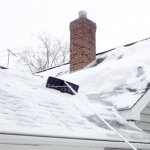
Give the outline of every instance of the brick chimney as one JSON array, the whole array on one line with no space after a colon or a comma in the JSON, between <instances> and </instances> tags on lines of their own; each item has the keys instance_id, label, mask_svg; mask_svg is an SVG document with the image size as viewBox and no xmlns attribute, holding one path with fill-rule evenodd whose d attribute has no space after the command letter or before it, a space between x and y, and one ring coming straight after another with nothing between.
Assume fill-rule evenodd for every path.
<instances>
[{"instance_id":1,"label":"brick chimney","mask_svg":"<svg viewBox=\"0 0 150 150\"><path fill-rule=\"evenodd\" d=\"M95 36L96 32L96 24L92 21L88 19L87 18L87 13L84 11L80 11L79 14L79 18L75 20L70 23L70 72L76 71L82 69L90 63L96 58L96 40Z\"/></svg>"}]
</instances>

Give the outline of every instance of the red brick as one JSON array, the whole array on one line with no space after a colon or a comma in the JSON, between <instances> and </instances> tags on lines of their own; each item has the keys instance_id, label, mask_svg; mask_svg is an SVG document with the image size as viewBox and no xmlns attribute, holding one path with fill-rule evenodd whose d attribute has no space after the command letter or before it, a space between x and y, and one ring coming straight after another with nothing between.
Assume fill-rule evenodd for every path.
<instances>
[{"instance_id":1,"label":"red brick","mask_svg":"<svg viewBox=\"0 0 150 150\"><path fill-rule=\"evenodd\" d=\"M96 24L92 21L88 19L85 17L79 17L79 18L75 20L70 23L70 72L71 72L82 69L83 68L93 61L96 57L96 49L95 51L96 45L96 40L95 36L96 32Z\"/></svg>"}]
</instances>

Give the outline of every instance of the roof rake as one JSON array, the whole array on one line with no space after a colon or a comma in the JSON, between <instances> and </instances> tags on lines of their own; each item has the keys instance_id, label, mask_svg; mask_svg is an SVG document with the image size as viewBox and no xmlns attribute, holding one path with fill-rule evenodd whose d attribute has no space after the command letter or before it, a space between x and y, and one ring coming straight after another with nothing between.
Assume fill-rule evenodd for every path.
<instances>
[{"instance_id":1,"label":"roof rake","mask_svg":"<svg viewBox=\"0 0 150 150\"><path fill-rule=\"evenodd\" d=\"M73 90L74 88L74 91L78 92L79 86L75 84L61 79L53 77L50 76L50 78L49 76L46 84L46 87L49 88L57 90L61 92L66 93L73 95L75 95L75 93L67 86L69 85Z\"/></svg>"},{"instance_id":2,"label":"roof rake","mask_svg":"<svg viewBox=\"0 0 150 150\"><path fill-rule=\"evenodd\" d=\"M56 78L52 77L49 77L47 81L46 87L58 90L65 93L69 93L69 94L78 96L78 97L85 106L88 106L86 107L90 109L88 110L90 110L99 118L104 122L109 129L110 129L116 134L130 147L134 150L137 150L137 148L131 143L121 134L112 126L98 113L96 112L88 102L83 99L85 98L83 98L77 93L78 91L79 86L70 82Z\"/></svg>"},{"instance_id":3,"label":"roof rake","mask_svg":"<svg viewBox=\"0 0 150 150\"><path fill-rule=\"evenodd\" d=\"M70 89L74 94L78 96L78 97L85 106L88 106L86 107L90 109L88 110L90 110L99 118L104 122L109 129L110 129L117 135L130 147L134 150L137 150L137 148L131 143L120 133L112 126L110 125L108 121L103 118L98 112L97 113L93 107L92 109L92 105L91 105L80 96L68 83L64 81L68 87L69 89L70 87Z\"/></svg>"},{"instance_id":4,"label":"roof rake","mask_svg":"<svg viewBox=\"0 0 150 150\"><path fill-rule=\"evenodd\" d=\"M3 66L0 66L0 69L9 69Z\"/></svg>"}]
</instances>

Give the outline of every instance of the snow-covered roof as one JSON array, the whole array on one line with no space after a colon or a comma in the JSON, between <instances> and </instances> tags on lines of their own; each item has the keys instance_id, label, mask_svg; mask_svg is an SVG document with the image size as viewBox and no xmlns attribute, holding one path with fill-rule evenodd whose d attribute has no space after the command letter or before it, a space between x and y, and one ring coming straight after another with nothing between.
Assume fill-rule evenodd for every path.
<instances>
[{"instance_id":1,"label":"snow-covered roof","mask_svg":"<svg viewBox=\"0 0 150 150\"><path fill-rule=\"evenodd\" d=\"M150 143L150 136L134 126L125 121L118 113L116 109L128 109L133 106L144 93L148 90L150 81L149 74L150 61L148 53L149 53L150 41L149 39L130 45L120 47L108 52L97 55L96 62L92 63L93 67L69 74L68 72L69 64L54 68L38 74L35 76L19 72L15 70L0 68L0 133L32 135L41 135L55 137L61 137L85 139L105 140L118 141L123 141L113 132L96 116L94 112L87 108L84 102L85 101L100 115L107 120L107 122L120 132L124 137L133 142L146 143ZM57 76L66 80L80 85L79 92L80 97L67 94L51 89L45 88L47 77L50 76Z\"/></svg>"},{"instance_id":2,"label":"snow-covered roof","mask_svg":"<svg viewBox=\"0 0 150 150\"><path fill-rule=\"evenodd\" d=\"M36 135L40 135L56 137L64 137L86 139L113 140L121 141L122 140L106 126L90 109L86 107L82 100L86 101L89 103L89 101L87 97L81 94L82 101L78 96L74 96L67 94L51 89L45 87L46 80L40 77L35 76L23 73L8 69L0 69L0 120L0 133L15 134ZM90 103L91 106L102 116L115 128L131 141L138 142L150 143L150 136L144 133L140 130L135 127L130 125L118 115L117 111L113 107L106 104L100 103L95 105L94 103Z\"/></svg>"},{"instance_id":3,"label":"snow-covered roof","mask_svg":"<svg viewBox=\"0 0 150 150\"><path fill-rule=\"evenodd\" d=\"M35 75L38 75L42 77L47 77L45 78L49 77L49 74L54 77L58 77L64 75L65 73L65 75L69 73L69 63L68 63L58 66L47 69L43 71L36 72Z\"/></svg>"},{"instance_id":4,"label":"snow-covered roof","mask_svg":"<svg viewBox=\"0 0 150 150\"><path fill-rule=\"evenodd\" d=\"M145 39L140 41L125 45L108 51L97 54L97 59L89 65L86 69L73 73L62 76L61 77L75 82L80 85L80 92L88 96L91 102L100 103L106 103L109 105L113 105L119 110L124 110L132 108L148 90L150 87L150 56L148 55L150 52L150 39ZM56 70L46 71L46 74L41 74L44 76L53 75ZM57 68L57 74L59 74L59 68ZM66 67L64 70L66 71ZM62 73L62 67L61 70Z\"/></svg>"}]
</instances>

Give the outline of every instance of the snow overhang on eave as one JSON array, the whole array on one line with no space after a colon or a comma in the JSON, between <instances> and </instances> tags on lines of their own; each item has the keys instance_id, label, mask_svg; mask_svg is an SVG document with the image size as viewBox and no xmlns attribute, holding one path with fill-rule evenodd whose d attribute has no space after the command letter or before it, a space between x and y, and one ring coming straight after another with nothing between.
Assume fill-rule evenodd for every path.
<instances>
[{"instance_id":1,"label":"snow overhang on eave","mask_svg":"<svg viewBox=\"0 0 150 150\"><path fill-rule=\"evenodd\" d=\"M131 108L126 109L122 109L118 110L121 115L127 120L139 120L140 122L140 115L143 110L150 102L150 90L148 90Z\"/></svg>"},{"instance_id":2,"label":"snow overhang on eave","mask_svg":"<svg viewBox=\"0 0 150 150\"><path fill-rule=\"evenodd\" d=\"M38 135L27 135L9 134L1 134L0 132L0 146L6 144L10 146L15 144L16 145L22 146L26 145L31 146L36 146L40 147L40 145L45 146L47 146L47 148L55 147L56 149L59 148L69 148L74 147L74 149L83 148L83 149L91 147L90 148L91 150L95 150L103 148L124 148L128 149L130 148L125 142L117 140L116 141L112 139L113 140L108 140L90 139L86 139L61 137L42 136ZM136 148L141 149L149 150L150 148L150 141L148 142L140 142L130 141Z\"/></svg>"}]
</instances>

